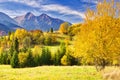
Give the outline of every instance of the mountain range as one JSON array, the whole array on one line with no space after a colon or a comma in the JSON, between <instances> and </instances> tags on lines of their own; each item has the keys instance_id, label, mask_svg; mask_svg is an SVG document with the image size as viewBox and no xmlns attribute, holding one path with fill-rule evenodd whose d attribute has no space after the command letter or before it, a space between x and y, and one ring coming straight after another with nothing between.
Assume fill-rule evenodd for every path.
<instances>
[{"instance_id":1,"label":"mountain range","mask_svg":"<svg viewBox=\"0 0 120 80\"><path fill-rule=\"evenodd\" d=\"M42 14L38 16L35 16L33 13L29 12L28 13L22 16L15 17L14 19L19 25L28 30L41 29L42 31L46 31L50 29L50 28L54 28L52 29L57 30L59 27L61 23L65 22L65 21L55 18L53 18L49 16L46 14Z\"/></svg>"},{"instance_id":2,"label":"mountain range","mask_svg":"<svg viewBox=\"0 0 120 80\"><path fill-rule=\"evenodd\" d=\"M18 28L23 28L27 30L32 30L39 29L43 31L47 31L51 28L55 29L53 30L58 30L61 23L62 24L63 22L67 22L62 20L61 20L57 18L53 18L49 16L46 14L44 14L44 13L38 16L35 16L33 13L29 12L24 15L15 17L16 18L12 18L7 15L4 13L0 12L0 35L2 35L8 33L10 31L14 31Z\"/></svg>"}]
</instances>

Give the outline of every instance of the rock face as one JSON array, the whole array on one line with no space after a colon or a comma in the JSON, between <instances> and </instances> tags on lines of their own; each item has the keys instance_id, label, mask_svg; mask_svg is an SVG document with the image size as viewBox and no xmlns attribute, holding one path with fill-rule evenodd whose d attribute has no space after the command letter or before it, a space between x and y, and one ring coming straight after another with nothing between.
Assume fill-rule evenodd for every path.
<instances>
[{"instance_id":1,"label":"rock face","mask_svg":"<svg viewBox=\"0 0 120 80\"><path fill-rule=\"evenodd\" d=\"M66 22L64 21L59 19L53 18L49 16L46 14L41 14L40 16L36 16L30 12L28 12L28 13L22 16L15 17L14 19L17 23L18 22L19 25L28 30L32 30L39 29L43 31L48 31L51 27L55 30L58 30L61 23Z\"/></svg>"},{"instance_id":2,"label":"rock face","mask_svg":"<svg viewBox=\"0 0 120 80\"><path fill-rule=\"evenodd\" d=\"M13 31L17 29L18 28L23 28L19 26L18 26L16 21L15 20L11 18L7 15L1 12L0 13L0 35L4 35L8 33L9 31Z\"/></svg>"}]
</instances>

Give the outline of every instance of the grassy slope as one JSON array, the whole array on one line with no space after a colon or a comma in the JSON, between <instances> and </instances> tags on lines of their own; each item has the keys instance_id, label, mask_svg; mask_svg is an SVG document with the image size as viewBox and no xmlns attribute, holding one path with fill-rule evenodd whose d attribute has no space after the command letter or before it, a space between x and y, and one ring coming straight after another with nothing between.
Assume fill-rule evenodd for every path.
<instances>
[{"instance_id":1,"label":"grassy slope","mask_svg":"<svg viewBox=\"0 0 120 80\"><path fill-rule=\"evenodd\" d=\"M101 75L97 72L96 71L94 67L86 66L88 67L83 66L85 67L81 66L83 67L79 66L71 66L73 67L69 66L44 66L32 68L25 68L17 69L13 69L8 65L0 65L0 80L102 80Z\"/></svg>"}]
</instances>

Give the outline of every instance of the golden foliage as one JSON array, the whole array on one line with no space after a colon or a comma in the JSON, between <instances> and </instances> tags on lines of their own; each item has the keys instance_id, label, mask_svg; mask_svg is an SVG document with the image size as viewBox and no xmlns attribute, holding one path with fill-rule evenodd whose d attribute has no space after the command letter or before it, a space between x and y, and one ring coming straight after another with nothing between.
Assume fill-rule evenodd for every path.
<instances>
[{"instance_id":1,"label":"golden foliage","mask_svg":"<svg viewBox=\"0 0 120 80\"><path fill-rule=\"evenodd\" d=\"M111 60L112 62L115 57L119 57L120 53L120 19L116 16L117 10L115 7L113 0L109 2L108 2L105 0L102 2L98 3L97 7L97 11L94 11L88 10L86 14L87 14L86 17L84 24L81 26L79 34L76 37L75 46L74 44L75 49L75 53L76 57L81 58L86 60L86 61L91 59L91 58L95 60L96 59L103 59L107 61L108 59L109 61Z\"/></svg>"},{"instance_id":2,"label":"golden foliage","mask_svg":"<svg viewBox=\"0 0 120 80\"><path fill-rule=\"evenodd\" d=\"M59 29L60 33L66 34L69 26L69 23L67 22L65 22L61 24Z\"/></svg>"}]
</instances>

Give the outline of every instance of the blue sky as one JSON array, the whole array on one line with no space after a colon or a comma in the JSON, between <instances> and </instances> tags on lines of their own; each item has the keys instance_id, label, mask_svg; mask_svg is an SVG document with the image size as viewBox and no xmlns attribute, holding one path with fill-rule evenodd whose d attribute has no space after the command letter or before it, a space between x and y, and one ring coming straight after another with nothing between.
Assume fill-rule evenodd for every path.
<instances>
[{"instance_id":1,"label":"blue sky","mask_svg":"<svg viewBox=\"0 0 120 80\"><path fill-rule=\"evenodd\" d=\"M84 18L84 16L85 18L84 13L87 7L89 7L93 9L95 9L96 3L97 5L97 0L0 0L0 12L3 12L12 17L14 17L26 14L27 12L31 12L35 15L37 16L43 13L45 13L52 17L57 18L64 19L62 20L68 21L72 23L76 23L81 22Z\"/></svg>"}]
</instances>

